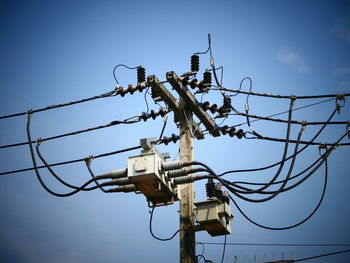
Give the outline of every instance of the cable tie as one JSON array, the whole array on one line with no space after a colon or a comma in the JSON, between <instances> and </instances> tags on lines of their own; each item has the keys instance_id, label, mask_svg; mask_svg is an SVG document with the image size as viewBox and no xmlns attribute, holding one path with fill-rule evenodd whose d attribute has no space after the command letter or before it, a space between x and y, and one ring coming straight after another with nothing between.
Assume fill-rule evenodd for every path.
<instances>
[{"instance_id":1,"label":"cable tie","mask_svg":"<svg viewBox=\"0 0 350 263\"><path fill-rule=\"evenodd\" d=\"M84 161L85 161L87 165L91 165L90 164L94 157L95 156L91 155L89 156L85 158L84 157Z\"/></svg>"},{"instance_id":2,"label":"cable tie","mask_svg":"<svg viewBox=\"0 0 350 263\"><path fill-rule=\"evenodd\" d=\"M40 145L43 141L43 139L42 138L38 138L37 140L37 144Z\"/></svg>"},{"instance_id":3,"label":"cable tie","mask_svg":"<svg viewBox=\"0 0 350 263\"><path fill-rule=\"evenodd\" d=\"M305 120L301 122L302 124L302 130L304 130L305 129L307 125L307 121Z\"/></svg>"}]
</instances>

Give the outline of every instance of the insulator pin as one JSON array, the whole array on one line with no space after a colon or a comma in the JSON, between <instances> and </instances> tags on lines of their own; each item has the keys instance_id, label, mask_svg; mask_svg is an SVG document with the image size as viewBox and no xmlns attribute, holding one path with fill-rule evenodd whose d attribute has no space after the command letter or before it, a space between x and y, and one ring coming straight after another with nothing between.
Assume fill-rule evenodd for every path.
<instances>
[{"instance_id":1,"label":"insulator pin","mask_svg":"<svg viewBox=\"0 0 350 263\"><path fill-rule=\"evenodd\" d=\"M140 83L145 82L146 78L145 72L145 68L144 68L141 66L137 68L137 82Z\"/></svg>"},{"instance_id":2,"label":"insulator pin","mask_svg":"<svg viewBox=\"0 0 350 263\"><path fill-rule=\"evenodd\" d=\"M194 72L198 72L199 70L199 56L195 54L191 56L191 71Z\"/></svg>"}]
</instances>

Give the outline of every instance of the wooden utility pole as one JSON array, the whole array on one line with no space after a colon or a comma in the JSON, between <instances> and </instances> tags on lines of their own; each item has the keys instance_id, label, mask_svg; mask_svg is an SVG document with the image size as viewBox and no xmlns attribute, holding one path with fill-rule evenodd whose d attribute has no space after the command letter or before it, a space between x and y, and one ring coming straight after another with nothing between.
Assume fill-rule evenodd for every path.
<instances>
[{"instance_id":1,"label":"wooden utility pole","mask_svg":"<svg viewBox=\"0 0 350 263\"><path fill-rule=\"evenodd\" d=\"M193 213L194 205L194 183L190 183L179 186L178 192L180 200L180 263L195 263L195 244L194 217ZM179 108L180 134L180 161L193 161L193 141L192 134L191 130L193 126L192 111L188 107L184 101L180 98Z\"/></svg>"},{"instance_id":2,"label":"wooden utility pole","mask_svg":"<svg viewBox=\"0 0 350 263\"><path fill-rule=\"evenodd\" d=\"M173 111L176 119L179 121L180 131L180 161L193 161L193 135L198 139L204 139L204 135L200 132L199 125L193 119L193 112L203 125L204 125L211 135L215 137L220 136L220 132L217 127L214 120L201 108L195 97L188 89L186 84L173 71L165 73L167 80L178 94L180 97L178 101L155 75L148 76L147 81L152 88L152 92L154 91ZM178 196L180 200L180 263L196 263L195 242L195 236L194 203L194 183L188 183L190 184L178 185Z\"/></svg>"}]
</instances>

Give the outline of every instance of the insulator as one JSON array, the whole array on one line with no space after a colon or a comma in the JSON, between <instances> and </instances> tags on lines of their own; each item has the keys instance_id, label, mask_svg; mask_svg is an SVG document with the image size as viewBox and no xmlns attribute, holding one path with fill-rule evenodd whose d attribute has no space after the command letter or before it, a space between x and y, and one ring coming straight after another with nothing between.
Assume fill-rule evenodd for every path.
<instances>
[{"instance_id":1,"label":"insulator","mask_svg":"<svg viewBox=\"0 0 350 263\"><path fill-rule=\"evenodd\" d=\"M140 67L137 68L137 82L140 83L145 82L146 78L145 73L145 68L144 68L140 66Z\"/></svg>"},{"instance_id":2,"label":"insulator","mask_svg":"<svg viewBox=\"0 0 350 263\"><path fill-rule=\"evenodd\" d=\"M147 114L144 112L142 112L141 117L142 120L146 122L148 118Z\"/></svg>"},{"instance_id":3,"label":"insulator","mask_svg":"<svg viewBox=\"0 0 350 263\"><path fill-rule=\"evenodd\" d=\"M118 89L117 94L121 95L123 98L126 92L127 94L127 90L124 90L123 87L120 86Z\"/></svg>"},{"instance_id":4,"label":"insulator","mask_svg":"<svg viewBox=\"0 0 350 263\"><path fill-rule=\"evenodd\" d=\"M144 84L138 83L136 87L136 89L140 92L142 92L146 87Z\"/></svg>"},{"instance_id":5,"label":"insulator","mask_svg":"<svg viewBox=\"0 0 350 263\"><path fill-rule=\"evenodd\" d=\"M96 176L94 177L97 179L101 179L99 178L103 179L110 178L114 179L124 177L128 176L127 175L127 169L116 169L118 170L113 170L104 174Z\"/></svg>"},{"instance_id":6,"label":"insulator","mask_svg":"<svg viewBox=\"0 0 350 263\"><path fill-rule=\"evenodd\" d=\"M195 78L194 78L190 80L189 83L190 87L193 89L195 89L197 85L198 80Z\"/></svg>"},{"instance_id":7,"label":"insulator","mask_svg":"<svg viewBox=\"0 0 350 263\"><path fill-rule=\"evenodd\" d=\"M194 72L198 72L199 70L199 56L195 54L191 56L191 71Z\"/></svg>"},{"instance_id":8,"label":"insulator","mask_svg":"<svg viewBox=\"0 0 350 263\"><path fill-rule=\"evenodd\" d=\"M206 84L211 84L212 82L212 75L210 71L205 71L203 74L203 83Z\"/></svg>"},{"instance_id":9,"label":"insulator","mask_svg":"<svg viewBox=\"0 0 350 263\"><path fill-rule=\"evenodd\" d=\"M150 115L154 121L155 118L156 120L157 114L154 110L153 111L152 109Z\"/></svg>"},{"instance_id":10,"label":"insulator","mask_svg":"<svg viewBox=\"0 0 350 263\"><path fill-rule=\"evenodd\" d=\"M210 103L207 101L203 103L200 103L200 106L204 109L202 110L207 111L209 109Z\"/></svg>"},{"instance_id":11,"label":"insulator","mask_svg":"<svg viewBox=\"0 0 350 263\"><path fill-rule=\"evenodd\" d=\"M231 108L231 98L225 95L223 101L223 107L227 109Z\"/></svg>"},{"instance_id":12,"label":"insulator","mask_svg":"<svg viewBox=\"0 0 350 263\"><path fill-rule=\"evenodd\" d=\"M224 125L224 126L220 128L221 133L224 135L226 135L229 131L229 127L226 125Z\"/></svg>"},{"instance_id":13,"label":"insulator","mask_svg":"<svg viewBox=\"0 0 350 263\"><path fill-rule=\"evenodd\" d=\"M242 129L239 129L236 133L237 138L240 139L244 136L244 133Z\"/></svg>"},{"instance_id":14,"label":"insulator","mask_svg":"<svg viewBox=\"0 0 350 263\"><path fill-rule=\"evenodd\" d=\"M210 178L205 186L206 186L206 194L208 198L214 197L214 191L216 188L215 189L215 184L212 178Z\"/></svg>"},{"instance_id":15,"label":"insulator","mask_svg":"<svg viewBox=\"0 0 350 263\"><path fill-rule=\"evenodd\" d=\"M230 137L234 137L236 134L237 136L236 131L235 127L230 127L228 132Z\"/></svg>"},{"instance_id":16,"label":"insulator","mask_svg":"<svg viewBox=\"0 0 350 263\"><path fill-rule=\"evenodd\" d=\"M172 170L168 172L168 177L170 178L174 178L182 176L188 175L188 170L186 169L179 169L175 170Z\"/></svg>"},{"instance_id":17,"label":"insulator","mask_svg":"<svg viewBox=\"0 0 350 263\"><path fill-rule=\"evenodd\" d=\"M129 84L127 89L130 94L132 95L136 89L135 90L131 84Z\"/></svg>"},{"instance_id":18,"label":"insulator","mask_svg":"<svg viewBox=\"0 0 350 263\"><path fill-rule=\"evenodd\" d=\"M189 76L187 74L185 77L184 75L181 79L182 84L185 86L187 85L189 80Z\"/></svg>"},{"instance_id":19,"label":"insulator","mask_svg":"<svg viewBox=\"0 0 350 263\"><path fill-rule=\"evenodd\" d=\"M181 137L174 135L176 134L172 134L171 139L173 143L177 143L175 142Z\"/></svg>"},{"instance_id":20,"label":"insulator","mask_svg":"<svg viewBox=\"0 0 350 263\"><path fill-rule=\"evenodd\" d=\"M217 104L212 104L214 105L210 105L210 110L212 114L213 112L213 115L216 111L217 113L218 108Z\"/></svg>"}]
</instances>

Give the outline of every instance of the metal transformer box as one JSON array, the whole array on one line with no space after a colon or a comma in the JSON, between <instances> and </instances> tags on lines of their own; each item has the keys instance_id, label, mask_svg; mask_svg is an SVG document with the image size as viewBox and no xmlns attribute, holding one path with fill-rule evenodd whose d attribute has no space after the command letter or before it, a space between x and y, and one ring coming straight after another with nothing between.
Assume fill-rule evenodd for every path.
<instances>
[{"instance_id":1,"label":"metal transformer box","mask_svg":"<svg viewBox=\"0 0 350 263\"><path fill-rule=\"evenodd\" d=\"M147 199L147 201L151 202L154 206L162 205L166 205L178 199L176 186L173 184L172 179L168 178L166 173L161 170L161 165L164 160L162 156L158 153L156 149L153 149L149 151L143 151L141 155L133 156L128 158L128 177L131 182L135 185L136 189L145 195Z\"/></svg>"},{"instance_id":2,"label":"metal transformer box","mask_svg":"<svg viewBox=\"0 0 350 263\"><path fill-rule=\"evenodd\" d=\"M229 204L218 199L218 198L214 197L205 201L195 203L196 209L196 214L199 224L212 236L218 236L222 235L231 234L231 226L233 218L230 208Z\"/></svg>"}]
</instances>

